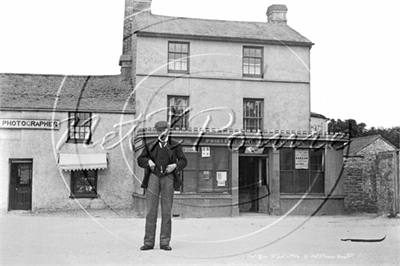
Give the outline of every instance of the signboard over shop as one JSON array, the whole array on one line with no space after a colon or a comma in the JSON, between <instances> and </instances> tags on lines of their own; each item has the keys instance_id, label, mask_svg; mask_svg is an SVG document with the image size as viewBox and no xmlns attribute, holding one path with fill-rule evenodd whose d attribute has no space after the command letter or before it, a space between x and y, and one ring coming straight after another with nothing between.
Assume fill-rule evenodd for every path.
<instances>
[{"instance_id":1,"label":"signboard over shop","mask_svg":"<svg viewBox=\"0 0 400 266\"><path fill-rule=\"evenodd\" d=\"M40 129L59 130L60 128L60 122L59 120L55 120L33 119L28 119L0 118L0 128L11 129Z\"/></svg>"}]
</instances>

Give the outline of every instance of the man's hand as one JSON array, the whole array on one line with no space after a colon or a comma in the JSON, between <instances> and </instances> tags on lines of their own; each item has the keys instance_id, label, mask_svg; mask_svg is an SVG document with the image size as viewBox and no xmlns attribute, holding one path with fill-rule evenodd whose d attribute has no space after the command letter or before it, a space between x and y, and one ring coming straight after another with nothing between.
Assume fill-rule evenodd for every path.
<instances>
[{"instance_id":1,"label":"man's hand","mask_svg":"<svg viewBox=\"0 0 400 266\"><path fill-rule=\"evenodd\" d=\"M173 164L169 164L166 169L166 173L170 173L176 169L177 165L175 163Z\"/></svg>"},{"instance_id":2,"label":"man's hand","mask_svg":"<svg viewBox=\"0 0 400 266\"><path fill-rule=\"evenodd\" d=\"M155 165L155 164L151 159L148 161L148 165L151 169L151 171L154 171Z\"/></svg>"}]
</instances>

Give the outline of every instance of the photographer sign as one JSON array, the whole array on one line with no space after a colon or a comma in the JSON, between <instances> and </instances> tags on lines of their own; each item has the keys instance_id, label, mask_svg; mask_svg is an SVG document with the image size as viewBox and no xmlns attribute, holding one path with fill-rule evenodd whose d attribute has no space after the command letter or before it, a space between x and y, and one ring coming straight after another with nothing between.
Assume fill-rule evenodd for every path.
<instances>
[{"instance_id":1,"label":"photographer sign","mask_svg":"<svg viewBox=\"0 0 400 266\"><path fill-rule=\"evenodd\" d=\"M13 129L42 129L59 130L60 128L60 121L56 120L33 119L13 119L1 118L0 121L0 128Z\"/></svg>"}]
</instances>

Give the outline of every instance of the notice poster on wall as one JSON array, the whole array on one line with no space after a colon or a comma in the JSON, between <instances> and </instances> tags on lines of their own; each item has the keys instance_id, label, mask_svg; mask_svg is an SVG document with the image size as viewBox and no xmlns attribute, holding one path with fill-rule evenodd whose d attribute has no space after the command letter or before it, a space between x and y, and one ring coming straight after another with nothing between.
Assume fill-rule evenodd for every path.
<instances>
[{"instance_id":1,"label":"notice poster on wall","mask_svg":"<svg viewBox=\"0 0 400 266\"><path fill-rule=\"evenodd\" d=\"M308 150L306 149L296 149L295 152L295 169L308 169L309 155Z\"/></svg>"},{"instance_id":2,"label":"notice poster on wall","mask_svg":"<svg viewBox=\"0 0 400 266\"><path fill-rule=\"evenodd\" d=\"M217 172L217 185L220 186L225 186L225 185L227 178L227 172Z\"/></svg>"},{"instance_id":3,"label":"notice poster on wall","mask_svg":"<svg viewBox=\"0 0 400 266\"><path fill-rule=\"evenodd\" d=\"M210 147L202 147L202 157L210 157Z\"/></svg>"}]
</instances>

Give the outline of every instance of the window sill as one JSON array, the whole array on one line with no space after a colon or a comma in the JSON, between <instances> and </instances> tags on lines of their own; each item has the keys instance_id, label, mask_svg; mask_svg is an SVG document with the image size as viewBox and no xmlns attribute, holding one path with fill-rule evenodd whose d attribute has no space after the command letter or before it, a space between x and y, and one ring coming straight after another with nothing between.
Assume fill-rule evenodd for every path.
<instances>
[{"instance_id":1,"label":"window sill","mask_svg":"<svg viewBox=\"0 0 400 266\"><path fill-rule=\"evenodd\" d=\"M179 193L181 194L176 194L173 196L177 199L206 199L204 198L212 199L220 199L222 198L227 199L231 199L232 197L232 195L227 193L223 193L203 194L191 194Z\"/></svg>"},{"instance_id":2,"label":"window sill","mask_svg":"<svg viewBox=\"0 0 400 266\"><path fill-rule=\"evenodd\" d=\"M280 198L283 199L299 199L303 198L304 195L305 194L280 194ZM304 197L304 199L324 199L328 197L323 194L308 194L308 195ZM336 196L331 196L328 198L333 199L343 199L346 197L342 195L334 195Z\"/></svg>"},{"instance_id":3,"label":"window sill","mask_svg":"<svg viewBox=\"0 0 400 266\"><path fill-rule=\"evenodd\" d=\"M70 197L68 198L73 199L77 199L84 198L93 199L98 198L98 195L94 195L92 194L90 195L70 195Z\"/></svg>"}]
</instances>

